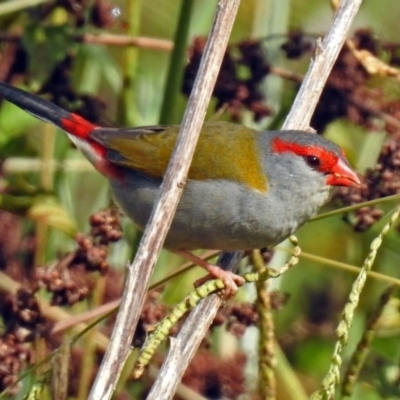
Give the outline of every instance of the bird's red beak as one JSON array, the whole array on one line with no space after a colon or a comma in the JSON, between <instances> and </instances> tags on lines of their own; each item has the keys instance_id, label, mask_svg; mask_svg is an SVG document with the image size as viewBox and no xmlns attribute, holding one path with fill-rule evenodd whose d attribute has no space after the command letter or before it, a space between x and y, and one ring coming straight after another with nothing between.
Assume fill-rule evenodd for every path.
<instances>
[{"instance_id":1,"label":"bird's red beak","mask_svg":"<svg viewBox=\"0 0 400 400\"><path fill-rule=\"evenodd\" d=\"M336 186L349 186L360 187L361 183L357 175L351 168L347 162L343 158L339 158L338 162L332 169L332 173L327 175L326 182L327 185Z\"/></svg>"}]
</instances>

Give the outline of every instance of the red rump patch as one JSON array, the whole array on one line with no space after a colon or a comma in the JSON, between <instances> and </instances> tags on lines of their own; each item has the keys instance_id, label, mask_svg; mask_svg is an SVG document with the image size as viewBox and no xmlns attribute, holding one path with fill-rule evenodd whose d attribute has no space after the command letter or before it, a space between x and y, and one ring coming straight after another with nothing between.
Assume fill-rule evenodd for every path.
<instances>
[{"instance_id":1,"label":"red rump patch","mask_svg":"<svg viewBox=\"0 0 400 400\"><path fill-rule=\"evenodd\" d=\"M306 146L291 142L287 142L278 137L272 140L272 150L277 153L291 152L295 154L303 157L314 156L319 159L320 163L318 170L322 172L326 172L330 173L338 161L338 156L335 154L322 147L314 146Z\"/></svg>"},{"instance_id":2,"label":"red rump patch","mask_svg":"<svg viewBox=\"0 0 400 400\"><path fill-rule=\"evenodd\" d=\"M62 128L68 132L79 138L83 139L87 139L90 132L98 126L91 123L78 115L71 113L69 118L63 118L61 121Z\"/></svg>"},{"instance_id":3,"label":"red rump patch","mask_svg":"<svg viewBox=\"0 0 400 400\"><path fill-rule=\"evenodd\" d=\"M89 137L90 132L99 126L91 123L85 119L76 114L71 113L69 117L61 119L61 125L64 130L76 137L83 140L90 144L94 151L101 157L106 155L106 150L101 144L94 141Z\"/></svg>"},{"instance_id":4,"label":"red rump patch","mask_svg":"<svg viewBox=\"0 0 400 400\"><path fill-rule=\"evenodd\" d=\"M101 144L93 140L89 135L94 129L98 127L97 125L93 124L76 114L71 113L68 118L61 119L61 126L65 131L74 136L87 143L93 151L98 156L99 162L93 162L95 167L99 172L107 177L119 179L123 179L124 175L121 169L117 166L109 162L106 158L107 149Z\"/></svg>"}]
</instances>

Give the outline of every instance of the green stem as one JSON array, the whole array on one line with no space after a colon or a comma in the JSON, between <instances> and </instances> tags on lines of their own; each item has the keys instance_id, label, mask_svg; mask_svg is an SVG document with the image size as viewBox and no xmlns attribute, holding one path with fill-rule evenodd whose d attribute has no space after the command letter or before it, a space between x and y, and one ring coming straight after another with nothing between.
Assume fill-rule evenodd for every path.
<instances>
[{"instance_id":1,"label":"green stem","mask_svg":"<svg viewBox=\"0 0 400 400\"><path fill-rule=\"evenodd\" d=\"M24 9L29 8L48 2L52 1L50 0L13 0L11 3L11 1L4 3L0 5L0 15L3 16L7 14L19 11Z\"/></svg>"},{"instance_id":2,"label":"green stem","mask_svg":"<svg viewBox=\"0 0 400 400\"><path fill-rule=\"evenodd\" d=\"M193 0L182 0L180 14L177 28L174 39L174 47L171 54L169 68L167 76L166 83L160 117L160 124L169 124L176 123L176 102L181 89L183 74L183 69L186 51L187 41L193 4Z\"/></svg>"},{"instance_id":3,"label":"green stem","mask_svg":"<svg viewBox=\"0 0 400 400\"><path fill-rule=\"evenodd\" d=\"M313 221L330 217L336 215L356 210L360 208L373 206L387 202L396 201L400 200L400 194L397 194L385 197L368 201L353 205L345 207L318 215L310 219L309 221Z\"/></svg>"},{"instance_id":4,"label":"green stem","mask_svg":"<svg viewBox=\"0 0 400 400\"><path fill-rule=\"evenodd\" d=\"M137 113L134 104L135 86L134 84L137 73L138 63L138 49L132 46L127 46L125 49L122 62L123 68L123 89L120 98L117 117L119 124L126 126L133 126L137 125ZM139 36L140 26L140 20L142 5L142 0L129 0L127 3L128 27L128 35L132 37Z\"/></svg>"},{"instance_id":5,"label":"green stem","mask_svg":"<svg viewBox=\"0 0 400 400\"><path fill-rule=\"evenodd\" d=\"M275 350L277 362L276 365L276 374L278 385L282 387L285 393L285 398L289 400L307 400L308 397L300 381L292 367L288 361L281 348L276 344Z\"/></svg>"},{"instance_id":6,"label":"green stem","mask_svg":"<svg viewBox=\"0 0 400 400\"><path fill-rule=\"evenodd\" d=\"M341 269L353 273L358 274L360 271L360 267L359 267L338 261L323 257L308 253L302 252L299 256L299 258L308 260L328 266ZM400 279L399 279L382 274L378 272L373 271L369 271L368 276L379 281L400 286Z\"/></svg>"},{"instance_id":7,"label":"green stem","mask_svg":"<svg viewBox=\"0 0 400 400\"><path fill-rule=\"evenodd\" d=\"M258 365L259 369L258 386L258 393L261 398L267 400L276 400L276 382L275 371L276 365L274 324L271 305L271 301L268 288L268 281L258 281L256 285L257 296L256 301L256 307L259 318L258 324L259 332L258 355L259 353ZM259 273L265 269L264 261L261 256L260 251L252 251L251 259L255 270Z\"/></svg>"},{"instance_id":8,"label":"green stem","mask_svg":"<svg viewBox=\"0 0 400 400\"><path fill-rule=\"evenodd\" d=\"M55 128L47 124L43 124L42 127L43 130L41 144L42 149L41 154L42 168L40 172L40 184L43 189L48 192L52 190L54 181L53 171L50 166L51 161L54 157L55 139ZM46 254L48 239L49 228L47 224L43 222L37 222L36 227L36 236L35 263L36 266L45 264L46 259Z\"/></svg>"}]
</instances>

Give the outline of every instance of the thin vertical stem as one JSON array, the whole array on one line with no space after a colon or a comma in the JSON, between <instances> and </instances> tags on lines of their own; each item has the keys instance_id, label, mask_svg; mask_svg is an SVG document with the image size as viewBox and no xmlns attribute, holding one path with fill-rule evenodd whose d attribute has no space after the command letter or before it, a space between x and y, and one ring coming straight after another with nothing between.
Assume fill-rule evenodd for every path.
<instances>
[{"instance_id":1,"label":"thin vertical stem","mask_svg":"<svg viewBox=\"0 0 400 400\"><path fill-rule=\"evenodd\" d=\"M177 123L176 108L176 101L179 95L182 83L184 62L186 53L187 41L193 5L193 0L182 0L181 5L181 10L174 39L174 47L170 57L170 61L169 66L164 93L163 101L160 116L160 124L168 124Z\"/></svg>"}]
</instances>

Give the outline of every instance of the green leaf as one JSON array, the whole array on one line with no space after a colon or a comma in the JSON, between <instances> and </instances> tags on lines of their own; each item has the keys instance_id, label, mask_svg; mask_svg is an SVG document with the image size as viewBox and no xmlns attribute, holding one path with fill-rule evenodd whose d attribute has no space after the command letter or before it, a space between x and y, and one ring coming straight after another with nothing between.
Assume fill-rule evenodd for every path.
<instances>
[{"instance_id":1,"label":"green leaf","mask_svg":"<svg viewBox=\"0 0 400 400\"><path fill-rule=\"evenodd\" d=\"M23 135L33 124L38 123L37 119L31 115L10 103L8 102L3 102L0 111L0 148L2 148L12 140L19 136Z\"/></svg>"},{"instance_id":2,"label":"green leaf","mask_svg":"<svg viewBox=\"0 0 400 400\"><path fill-rule=\"evenodd\" d=\"M77 227L76 222L67 211L54 197L48 196L38 196L28 211L27 216L36 222L40 222L63 232L70 236L74 236L77 231Z\"/></svg>"},{"instance_id":3,"label":"green leaf","mask_svg":"<svg viewBox=\"0 0 400 400\"><path fill-rule=\"evenodd\" d=\"M118 93L122 86L121 72L113 57L111 55L107 48L103 46L90 44L91 45L81 44L74 62L74 72L73 74L75 86L82 92L92 94L97 94L100 88L100 86L105 85L111 88L114 93Z\"/></svg>"}]
</instances>

